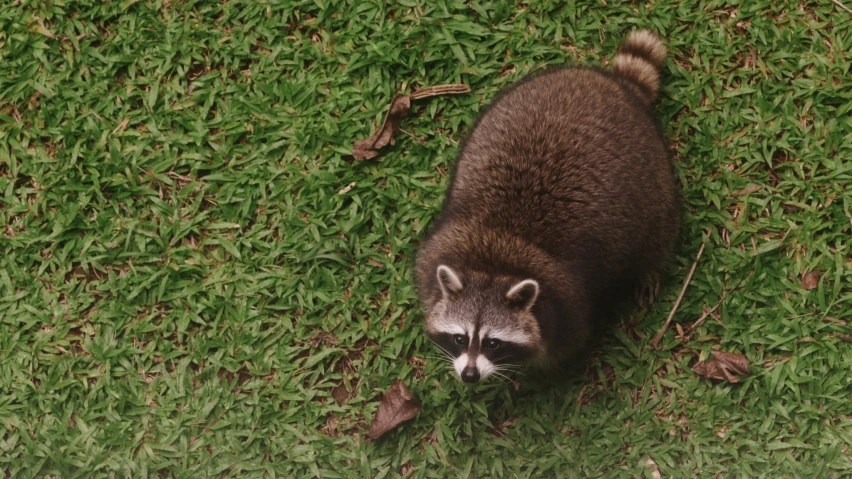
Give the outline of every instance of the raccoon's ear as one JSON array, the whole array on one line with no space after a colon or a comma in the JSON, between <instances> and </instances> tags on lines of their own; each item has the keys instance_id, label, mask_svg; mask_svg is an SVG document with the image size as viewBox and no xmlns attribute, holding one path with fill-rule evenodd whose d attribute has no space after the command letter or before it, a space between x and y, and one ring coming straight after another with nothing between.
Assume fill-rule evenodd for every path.
<instances>
[{"instance_id":1,"label":"raccoon's ear","mask_svg":"<svg viewBox=\"0 0 852 479\"><path fill-rule=\"evenodd\" d=\"M536 300L539 293L539 285L537 281L530 279L526 279L514 285L506 294L505 298L509 306L521 310L528 310L532 308Z\"/></svg>"},{"instance_id":2,"label":"raccoon's ear","mask_svg":"<svg viewBox=\"0 0 852 479\"><path fill-rule=\"evenodd\" d=\"M445 298L451 295L457 294L461 292L463 288L463 285L457 274L449 267L445 265L439 265L437 269L437 275L438 283Z\"/></svg>"}]
</instances>

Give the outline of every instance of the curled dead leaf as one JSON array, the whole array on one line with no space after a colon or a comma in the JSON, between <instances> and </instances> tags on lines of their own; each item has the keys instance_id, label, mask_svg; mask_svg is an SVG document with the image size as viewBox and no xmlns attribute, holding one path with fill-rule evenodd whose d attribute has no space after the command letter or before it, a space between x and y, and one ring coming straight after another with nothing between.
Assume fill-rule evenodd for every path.
<instances>
[{"instance_id":1,"label":"curled dead leaf","mask_svg":"<svg viewBox=\"0 0 852 479\"><path fill-rule=\"evenodd\" d=\"M410 98L407 96L399 96L393 100L382 125L376 133L367 139L356 141L353 146L353 155L357 160L366 159L371 159L378 155L378 150L388 144L396 144L393 138L399 128L399 123L408 112L410 108Z\"/></svg>"},{"instance_id":2,"label":"curled dead leaf","mask_svg":"<svg viewBox=\"0 0 852 479\"><path fill-rule=\"evenodd\" d=\"M421 408L421 404L401 381L397 381L388 390L383 397L374 419L371 425L368 435L374 439L378 439L383 435L396 427L402 423L413 419L419 412Z\"/></svg>"},{"instance_id":3,"label":"curled dead leaf","mask_svg":"<svg viewBox=\"0 0 852 479\"><path fill-rule=\"evenodd\" d=\"M818 271L811 271L802 275L801 283L801 287L805 290L809 290L817 288L819 285L822 273Z\"/></svg>"},{"instance_id":4,"label":"curled dead leaf","mask_svg":"<svg viewBox=\"0 0 852 479\"><path fill-rule=\"evenodd\" d=\"M380 149L388 144L395 144L394 137L398 132L400 122L407 114L410 108L412 99L422 99L440 95L469 93L471 89L465 84L452 84L450 85L442 85L424 88L406 96L397 96L392 101L382 125L376 133L368 138L356 141L353 146L353 156L356 160L371 159L377 156Z\"/></svg>"},{"instance_id":5,"label":"curled dead leaf","mask_svg":"<svg viewBox=\"0 0 852 479\"><path fill-rule=\"evenodd\" d=\"M732 383L737 383L741 379L734 374L745 376L749 376L749 361L744 355L737 353L733 353L718 351L710 351L713 358L709 361L703 362L699 362L692 367L692 370L705 378L714 379L726 380Z\"/></svg>"}]
</instances>

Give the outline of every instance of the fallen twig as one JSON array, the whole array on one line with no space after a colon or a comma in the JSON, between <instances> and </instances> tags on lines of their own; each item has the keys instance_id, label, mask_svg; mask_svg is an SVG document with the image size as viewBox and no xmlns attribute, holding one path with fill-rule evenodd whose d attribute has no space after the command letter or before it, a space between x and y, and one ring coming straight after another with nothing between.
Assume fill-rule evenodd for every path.
<instances>
[{"instance_id":1,"label":"fallen twig","mask_svg":"<svg viewBox=\"0 0 852 479\"><path fill-rule=\"evenodd\" d=\"M423 88L415 92L408 95L411 99L421 99L441 95L470 93L471 89L465 84L449 84L447 85L441 85Z\"/></svg>"},{"instance_id":2,"label":"fallen twig","mask_svg":"<svg viewBox=\"0 0 852 479\"><path fill-rule=\"evenodd\" d=\"M850 13L852 13L852 9L846 6L838 0L832 0L833 2L834 3L846 11Z\"/></svg>"},{"instance_id":3,"label":"fallen twig","mask_svg":"<svg viewBox=\"0 0 852 479\"><path fill-rule=\"evenodd\" d=\"M695 261L684 283L680 293L667 319L662 328L655 336L652 341L652 347L656 348L659 342L669 326L682 300L686 290L697 267L699 261L705 249L705 244L702 244L701 248L700 248Z\"/></svg>"},{"instance_id":4,"label":"fallen twig","mask_svg":"<svg viewBox=\"0 0 852 479\"><path fill-rule=\"evenodd\" d=\"M708 317L714 313L719 307L725 299L724 293L719 302L714 306L710 309L703 313L702 316L697 319L689 328L690 332L702 324L706 319Z\"/></svg>"}]
</instances>

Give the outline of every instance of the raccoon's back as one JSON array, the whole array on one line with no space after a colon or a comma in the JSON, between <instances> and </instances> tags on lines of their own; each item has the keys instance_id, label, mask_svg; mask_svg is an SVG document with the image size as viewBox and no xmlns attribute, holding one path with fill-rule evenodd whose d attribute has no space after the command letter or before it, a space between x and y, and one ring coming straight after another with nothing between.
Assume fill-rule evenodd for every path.
<instances>
[{"instance_id":1,"label":"raccoon's back","mask_svg":"<svg viewBox=\"0 0 852 479\"><path fill-rule=\"evenodd\" d=\"M672 169L664 140L653 118L650 105L634 92L624 79L597 70L572 68L551 71L521 83L507 92L490 107L475 126L462 148L440 223L448 221L462 221L484 229L503 231L526 239L556 257L565 259L573 255L591 255L606 261L628 257L634 249L653 247L653 235L671 236L677 229L676 193Z\"/></svg>"}]
</instances>

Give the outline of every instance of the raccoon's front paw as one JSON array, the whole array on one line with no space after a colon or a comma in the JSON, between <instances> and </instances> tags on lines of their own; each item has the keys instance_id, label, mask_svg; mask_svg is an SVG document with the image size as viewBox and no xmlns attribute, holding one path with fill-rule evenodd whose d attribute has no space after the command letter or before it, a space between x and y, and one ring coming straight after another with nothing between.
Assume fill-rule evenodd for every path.
<instances>
[{"instance_id":1,"label":"raccoon's front paw","mask_svg":"<svg viewBox=\"0 0 852 479\"><path fill-rule=\"evenodd\" d=\"M658 274L653 273L648 275L637 283L634 292L637 303L643 308L648 307L655 301L658 296L660 288L660 279Z\"/></svg>"}]
</instances>

